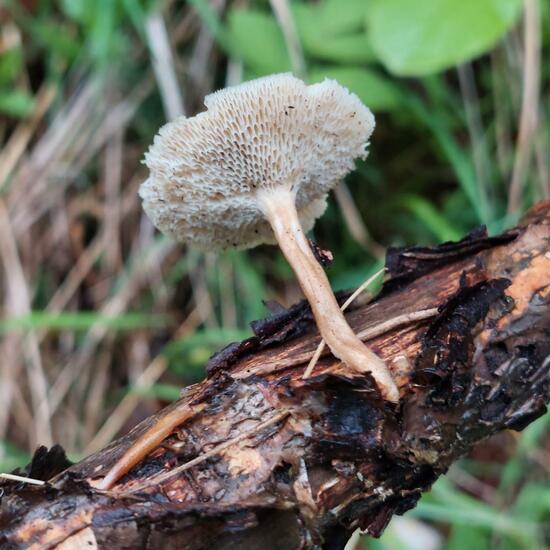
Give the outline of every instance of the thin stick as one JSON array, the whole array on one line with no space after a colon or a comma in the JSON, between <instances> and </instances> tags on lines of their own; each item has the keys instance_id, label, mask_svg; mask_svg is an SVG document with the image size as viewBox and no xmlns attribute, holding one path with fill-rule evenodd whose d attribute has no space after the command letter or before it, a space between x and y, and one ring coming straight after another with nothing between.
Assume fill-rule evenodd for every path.
<instances>
[{"instance_id":1,"label":"thin stick","mask_svg":"<svg viewBox=\"0 0 550 550\"><path fill-rule=\"evenodd\" d=\"M213 71L211 71L214 48L216 37L211 31L204 17L200 15L200 29L189 57L189 62L186 68L186 79L199 94L197 95L203 95L203 91L212 88ZM226 0L213 0L209 3L213 18L217 19L221 18L226 5ZM176 42L176 37L171 29L171 33L172 42Z\"/></svg>"},{"instance_id":2,"label":"thin stick","mask_svg":"<svg viewBox=\"0 0 550 550\"><path fill-rule=\"evenodd\" d=\"M428 308L430 309L420 310L397 316L377 325L377 326L361 331L357 334L361 341L368 340L380 336L389 331L400 326L427 319L436 316L439 312L438 308Z\"/></svg>"},{"instance_id":3,"label":"thin stick","mask_svg":"<svg viewBox=\"0 0 550 550\"><path fill-rule=\"evenodd\" d=\"M165 113L167 119L171 120L185 114L181 90L177 79L171 47L164 19L161 13L154 12L145 19L145 29L148 45L151 51L151 55L153 68L158 85Z\"/></svg>"},{"instance_id":4,"label":"thin stick","mask_svg":"<svg viewBox=\"0 0 550 550\"><path fill-rule=\"evenodd\" d=\"M232 446L258 433L264 429L284 419L290 415L290 411L282 411L265 420L249 430L243 432L236 437L217 446L205 453L200 455L193 459L163 474L157 476L146 483L131 489L123 494L133 494L153 486L157 486L161 483L190 468L205 461Z\"/></svg>"},{"instance_id":5,"label":"thin stick","mask_svg":"<svg viewBox=\"0 0 550 550\"><path fill-rule=\"evenodd\" d=\"M305 59L299 37L290 7L287 0L270 0L271 7L276 17L284 37L285 42L290 59L292 68L294 72L297 76L304 76L306 68Z\"/></svg>"},{"instance_id":6,"label":"thin stick","mask_svg":"<svg viewBox=\"0 0 550 550\"><path fill-rule=\"evenodd\" d=\"M0 191L6 185L12 173L18 162L23 155L39 123L55 98L55 87L50 84L42 86L36 96L36 107L30 118L19 124L0 154Z\"/></svg>"},{"instance_id":7,"label":"thin stick","mask_svg":"<svg viewBox=\"0 0 550 550\"><path fill-rule=\"evenodd\" d=\"M470 137L474 167L476 174L479 193L479 199L483 204L483 210L490 212L491 204L490 197L487 193L494 187L491 178L489 155L487 149L485 137L486 133L483 127L479 103L479 97L476 86L475 76L471 63L465 63L458 66L457 70L466 119L467 126Z\"/></svg>"},{"instance_id":8,"label":"thin stick","mask_svg":"<svg viewBox=\"0 0 550 550\"><path fill-rule=\"evenodd\" d=\"M361 341L366 341L378 337L391 330L400 326L424 320L435 316L439 312L438 308L428 308L430 309L421 310L400 315L390 319L371 328L366 329L356 334ZM313 363L313 358L317 361L321 354L318 347L307 368ZM311 373L306 376L307 370L303 377L304 380L309 377Z\"/></svg>"},{"instance_id":9,"label":"thin stick","mask_svg":"<svg viewBox=\"0 0 550 550\"><path fill-rule=\"evenodd\" d=\"M370 277L356 289L352 295L345 301L341 307L341 311L345 311L349 305L383 273L384 273L386 269L382 268ZM304 373L302 378L306 379L310 377L312 372L322 353L326 344L324 339L322 339L310 361Z\"/></svg>"},{"instance_id":10,"label":"thin stick","mask_svg":"<svg viewBox=\"0 0 550 550\"><path fill-rule=\"evenodd\" d=\"M546 200L550 199L550 163L546 152L550 149L550 144L547 136L545 132L539 132L539 134L535 144L535 155L538 174L537 180L540 188L540 197L542 200ZM540 128L547 128L547 123L545 120L544 113L541 113L540 118Z\"/></svg>"},{"instance_id":11,"label":"thin stick","mask_svg":"<svg viewBox=\"0 0 550 550\"><path fill-rule=\"evenodd\" d=\"M46 485L44 481L17 475L5 473L0 473L0 478L9 480L16 481L39 486Z\"/></svg>"},{"instance_id":12,"label":"thin stick","mask_svg":"<svg viewBox=\"0 0 550 550\"><path fill-rule=\"evenodd\" d=\"M508 197L508 214L517 211L521 203L521 196L528 173L534 138L538 123L540 71L540 17L538 0L524 0L524 47L523 68L524 66L522 101L514 167Z\"/></svg>"},{"instance_id":13,"label":"thin stick","mask_svg":"<svg viewBox=\"0 0 550 550\"><path fill-rule=\"evenodd\" d=\"M363 220L356 204L346 183L342 181L333 190L334 194L348 230L354 239L368 252L378 259L383 261L385 253L385 248L373 239L369 232L367 227Z\"/></svg>"},{"instance_id":14,"label":"thin stick","mask_svg":"<svg viewBox=\"0 0 550 550\"><path fill-rule=\"evenodd\" d=\"M31 443L34 447L39 441L50 447L53 441L50 420L50 411L47 399L48 389L48 381L42 360L40 348L36 332L31 328L24 337L23 350L29 385L31 392L31 399L33 411L33 434ZM31 295L25 275L12 225L8 211L3 200L0 198L0 260L4 265L8 290L7 312L15 316L31 314ZM5 430L7 416L2 418L1 427ZM1 404L9 411L9 402ZM7 384L11 385L11 379ZM11 395L6 396L9 400Z\"/></svg>"}]
</instances>

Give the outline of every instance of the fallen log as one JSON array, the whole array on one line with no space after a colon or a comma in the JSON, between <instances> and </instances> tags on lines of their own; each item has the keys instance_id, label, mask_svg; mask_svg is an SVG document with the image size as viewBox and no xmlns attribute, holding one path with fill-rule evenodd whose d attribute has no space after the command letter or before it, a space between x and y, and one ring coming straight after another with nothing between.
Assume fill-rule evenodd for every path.
<instances>
[{"instance_id":1,"label":"fallen log","mask_svg":"<svg viewBox=\"0 0 550 550\"><path fill-rule=\"evenodd\" d=\"M206 380L183 390L179 400L104 449L69 468L61 448L39 450L24 475L49 482L39 486L5 480L0 485L0 548L120 548L237 549L342 548L355 528L378 537L393 516L413 508L420 497L453 462L480 441L504 429L520 430L545 412L550 393L550 201L536 206L515 229L493 238L478 230L458 243L390 250L387 259L388 276L381 293L370 303L356 304L347 317L353 329L387 362L398 382L402 399L397 406L381 401L369 376L350 377L326 349L309 379L301 376L320 340L307 304L301 303L253 324L254 336L224 349L209 361ZM195 406L198 412L107 492L93 487L140 434L177 407Z\"/></svg>"}]
</instances>

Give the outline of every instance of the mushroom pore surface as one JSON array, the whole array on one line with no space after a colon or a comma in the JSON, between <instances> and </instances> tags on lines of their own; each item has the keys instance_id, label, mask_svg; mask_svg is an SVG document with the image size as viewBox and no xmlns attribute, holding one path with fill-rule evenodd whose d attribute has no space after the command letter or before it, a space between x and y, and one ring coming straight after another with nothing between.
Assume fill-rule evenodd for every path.
<instances>
[{"instance_id":1,"label":"mushroom pore surface","mask_svg":"<svg viewBox=\"0 0 550 550\"><path fill-rule=\"evenodd\" d=\"M213 93L204 99L207 110L191 118L180 117L162 127L144 159L151 173L139 190L144 208L156 227L173 238L203 249L218 250L230 247L248 248L262 243L274 243L273 233L262 212L257 195L287 187L293 192L299 217L305 231L309 230L325 209L327 193L354 167L354 159L367 157L366 145L374 127L374 117L356 96L332 79L309 86L290 74L280 74L254 80Z\"/></svg>"}]
</instances>

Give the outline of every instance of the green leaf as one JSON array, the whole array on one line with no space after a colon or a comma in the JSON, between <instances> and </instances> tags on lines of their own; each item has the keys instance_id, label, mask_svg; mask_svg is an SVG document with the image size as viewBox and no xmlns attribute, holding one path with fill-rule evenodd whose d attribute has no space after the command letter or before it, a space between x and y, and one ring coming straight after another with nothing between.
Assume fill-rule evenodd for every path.
<instances>
[{"instance_id":1,"label":"green leaf","mask_svg":"<svg viewBox=\"0 0 550 550\"><path fill-rule=\"evenodd\" d=\"M28 116L33 110L35 103L33 96L26 92L14 90L15 91L6 91L2 90L0 93L0 112L15 117L20 117L22 118Z\"/></svg>"},{"instance_id":2,"label":"green leaf","mask_svg":"<svg viewBox=\"0 0 550 550\"><path fill-rule=\"evenodd\" d=\"M322 31L334 34L340 34L364 28L363 20L367 9L365 0L326 0L318 5L321 17Z\"/></svg>"},{"instance_id":3,"label":"green leaf","mask_svg":"<svg viewBox=\"0 0 550 550\"><path fill-rule=\"evenodd\" d=\"M273 16L253 10L232 10L228 17L228 39L233 49L246 65L259 75L288 71L291 66L283 35Z\"/></svg>"},{"instance_id":4,"label":"green leaf","mask_svg":"<svg viewBox=\"0 0 550 550\"><path fill-rule=\"evenodd\" d=\"M333 7L336 2L329 2L318 6L314 5L294 5L293 13L299 35L304 51L313 57L324 60L346 63L364 63L374 61L376 57L361 22L364 14L364 7L358 6L356 0L348 0L343 4L351 4L347 9L342 4L338 10Z\"/></svg>"},{"instance_id":5,"label":"green leaf","mask_svg":"<svg viewBox=\"0 0 550 550\"><path fill-rule=\"evenodd\" d=\"M372 0L368 3L367 20L370 39L376 53L389 70L400 75L419 76L438 72L478 56L490 49L507 32L517 19L522 4L521 0Z\"/></svg>"},{"instance_id":6,"label":"green leaf","mask_svg":"<svg viewBox=\"0 0 550 550\"><path fill-rule=\"evenodd\" d=\"M324 36L317 33L310 34L312 35L301 34L304 50L312 56L322 60L339 62L344 63L368 63L375 60L376 56L365 33L361 33L347 36Z\"/></svg>"},{"instance_id":7,"label":"green leaf","mask_svg":"<svg viewBox=\"0 0 550 550\"><path fill-rule=\"evenodd\" d=\"M402 104L400 91L391 81L373 70L357 67L348 67L330 66L313 68L309 73L308 81L313 82L317 82L322 80L326 77L333 78L353 92L371 109L376 112L387 111L398 108Z\"/></svg>"}]
</instances>

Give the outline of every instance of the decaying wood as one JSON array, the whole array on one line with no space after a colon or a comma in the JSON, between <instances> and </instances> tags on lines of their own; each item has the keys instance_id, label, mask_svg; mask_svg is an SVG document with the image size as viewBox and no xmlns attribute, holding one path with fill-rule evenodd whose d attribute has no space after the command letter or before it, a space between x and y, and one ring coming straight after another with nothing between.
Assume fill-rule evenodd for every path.
<instances>
[{"instance_id":1,"label":"decaying wood","mask_svg":"<svg viewBox=\"0 0 550 550\"><path fill-rule=\"evenodd\" d=\"M368 377L351 377L325 349L310 379L301 376L319 341L309 309L303 302L287 310L276 309L270 318L253 324L255 336L225 349L210 360L206 380L183 391L181 399L159 414L166 415L176 407L203 404L205 409L181 427L109 492L99 492L87 482L101 478L135 439L159 417L150 418L104 450L69 468L60 448L38 451L30 467L19 475L51 481L42 487L8 480L1 481L0 540L1 548L176 548L188 550L207 548L342 548L351 532L358 527L375 536L380 534L393 516L414 507L419 497L459 457L479 441L503 429L520 430L544 412L550 393L550 202L535 207L518 227L494 239L478 231L460 242L433 248L418 247L389 251L387 265L390 274L381 294L370 304L357 305L347 316L352 326L391 367L402 392L398 407L380 401Z\"/></svg>"}]
</instances>

